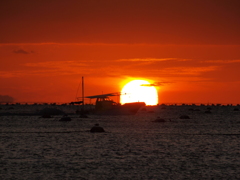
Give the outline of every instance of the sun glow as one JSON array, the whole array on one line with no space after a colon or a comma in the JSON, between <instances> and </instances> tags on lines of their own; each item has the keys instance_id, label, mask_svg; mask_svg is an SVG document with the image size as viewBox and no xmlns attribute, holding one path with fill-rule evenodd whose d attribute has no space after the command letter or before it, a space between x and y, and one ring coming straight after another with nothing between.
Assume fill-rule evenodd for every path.
<instances>
[{"instance_id":1,"label":"sun glow","mask_svg":"<svg viewBox=\"0 0 240 180\"><path fill-rule=\"evenodd\" d=\"M122 90L121 93L120 100L121 104L132 102L145 102L147 106L148 105L157 105L158 103L158 94L157 89L153 86L147 81L143 80L133 80L125 85Z\"/></svg>"}]
</instances>

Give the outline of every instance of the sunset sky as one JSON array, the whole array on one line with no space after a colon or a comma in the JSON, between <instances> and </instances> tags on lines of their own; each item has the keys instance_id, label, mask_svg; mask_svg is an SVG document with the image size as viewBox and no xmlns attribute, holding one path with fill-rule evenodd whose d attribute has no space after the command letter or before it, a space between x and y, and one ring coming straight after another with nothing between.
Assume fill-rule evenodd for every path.
<instances>
[{"instance_id":1,"label":"sunset sky","mask_svg":"<svg viewBox=\"0 0 240 180\"><path fill-rule=\"evenodd\" d=\"M119 92L128 80L141 79L158 85L159 103L240 103L240 0L234 0L91 0L38 0L34 1L24 0L2 0L0 4L0 100L6 96L14 98L15 102L70 102L75 100L76 96L81 96L81 90L76 94L83 75L85 79L85 96L106 93Z\"/></svg>"}]
</instances>

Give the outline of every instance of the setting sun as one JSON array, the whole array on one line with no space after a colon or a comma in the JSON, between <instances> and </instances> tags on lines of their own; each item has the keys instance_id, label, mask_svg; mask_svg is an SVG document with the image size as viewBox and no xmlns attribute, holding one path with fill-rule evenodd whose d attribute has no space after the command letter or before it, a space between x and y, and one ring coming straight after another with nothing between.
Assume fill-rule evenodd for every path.
<instances>
[{"instance_id":1,"label":"setting sun","mask_svg":"<svg viewBox=\"0 0 240 180\"><path fill-rule=\"evenodd\" d=\"M148 81L142 80L133 80L125 85L122 90L120 100L121 104L132 102L145 102L147 106L148 105L157 105L158 103L158 93L156 88L152 86L151 85Z\"/></svg>"}]
</instances>

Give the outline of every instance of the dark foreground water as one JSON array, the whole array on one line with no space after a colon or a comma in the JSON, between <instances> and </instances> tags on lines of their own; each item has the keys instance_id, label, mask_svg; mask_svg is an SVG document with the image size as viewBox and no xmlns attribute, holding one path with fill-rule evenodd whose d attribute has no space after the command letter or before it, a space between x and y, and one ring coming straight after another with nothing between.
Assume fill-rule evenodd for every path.
<instances>
[{"instance_id":1,"label":"dark foreground water","mask_svg":"<svg viewBox=\"0 0 240 180\"><path fill-rule=\"evenodd\" d=\"M0 116L0 179L80 179L94 180L117 179L121 180L128 179L144 179L235 179L240 179L240 111L234 111L234 107L211 107L211 113L205 113L208 107L174 106L167 106L166 108L158 107L151 113L143 111L133 116L97 116L89 115L89 118L82 119L75 115L71 115L73 121L67 122L62 122L58 121L61 116L55 116L52 118L39 118L39 116ZM106 133L90 133L89 130L96 122L105 129ZM164 123L156 123L152 122L158 116L168 121ZM188 115L191 119L180 119L179 117L184 114Z\"/></svg>"}]
</instances>

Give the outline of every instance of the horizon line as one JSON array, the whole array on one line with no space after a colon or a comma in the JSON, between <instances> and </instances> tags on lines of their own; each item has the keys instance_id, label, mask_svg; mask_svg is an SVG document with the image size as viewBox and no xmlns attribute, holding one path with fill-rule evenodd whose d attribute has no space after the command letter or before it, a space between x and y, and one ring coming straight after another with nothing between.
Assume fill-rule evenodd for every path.
<instances>
[{"instance_id":1,"label":"horizon line","mask_svg":"<svg viewBox=\"0 0 240 180\"><path fill-rule=\"evenodd\" d=\"M187 105L185 106L194 105L198 106L200 105L204 105L211 106L215 105L216 106L221 105L225 105L240 106L240 103L212 103L208 102L204 103L186 103L188 102L182 103L184 102L173 103L167 102L169 103L159 103L156 105L145 105L148 106L153 106L170 105ZM0 105L26 105L24 104L33 105L33 104L40 105L45 105L43 104L50 105L66 105L72 103L70 102L0 102ZM94 105L93 103L89 104L91 103L85 103L85 105Z\"/></svg>"}]
</instances>

